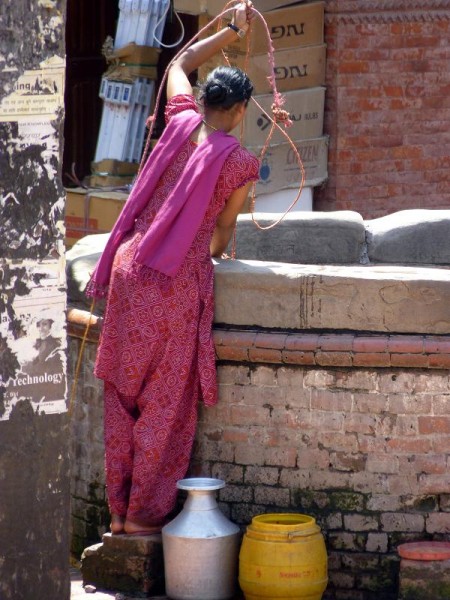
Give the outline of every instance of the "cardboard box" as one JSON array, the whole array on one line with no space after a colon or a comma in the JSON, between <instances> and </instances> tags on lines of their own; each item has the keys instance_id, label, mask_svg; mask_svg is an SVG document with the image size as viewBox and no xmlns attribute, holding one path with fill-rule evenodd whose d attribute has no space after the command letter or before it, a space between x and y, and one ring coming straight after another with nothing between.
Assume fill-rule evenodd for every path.
<instances>
[{"instance_id":1,"label":"cardboard box","mask_svg":"<svg viewBox=\"0 0 450 600\"><path fill-rule=\"evenodd\" d=\"M282 92L321 86L325 85L326 65L326 44L315 45L296 49L279 50L275 54L275 78L278 91ZM255 94L271 93L271 89L268 78L270 75L267 54L252 55L247 71L255 89Z\"/></svg>"},{"instance_id":2,"label":"cardboard box","mask_svg":"<svg viewBox=\"0 0 450 600\"><path fill-rule=\"evenodd\" d=\"M139 77L149 79L155 81L158 76L157 66L146 66L123 64L114 64L109 66L104 75L105 78L112 81L116 81L128 83L132 83Z\"/></svg>"},{"instance_id":3,"label":"cardboard box","mask_svg":"<svg viewBox=\"0 0 450 600\"><path fill-rule=\"evenodd\" d=\"M128 196L128 193L118 192L103 192L95 191L89 192L82 188L66 189L65 226L66 224L66 245L69 249L76 241L89 234L110 232L116 221L121 211Z\"/></svg>"},{"instance_id":4,"label":"cardboard box","mask_svg":"<svg viewBox=\"0 0 450 600\"><path fill-rule=\"evenodd\" d=\"M216 16L222 13L225 9L228 0L173 0L173 9L178 12L194 15L199 15L203 13L207 13L212 16ZM298 3L298 0L255 0L254 5L259 12L264 12L279 8L281 7ZM238 0L236 0L235 4L238 4ZM231 12L226 13L231 15Z\"/></svg>"},{"instance_id":5,"label":"cardboard box","mask_svg":"<svg viewBox=\"0 0 450 600\"><path fill-rule=\"evenodd\" d=\"M94 189L97 188L125 188L125 186L132 184L135 176L133 175L125 176L115 175L108 175L99 173L89 176L89 187Z\"/></svg>"},{"instance_id":6,"label":"cardboard box","mask_svg":"<svg viewBox=\"0 0 450 600\"><path fill-rule=\"evenodd\" d=\"M256 194L268 194L284 189L299 187L301 182L301 172L294 152L289 142L269 147L261 161L260 178L256 185ZM328 149L328 136L324 136L315 139L295 142L296 147L300 154L305 172L305 178L304 185L312 187L318 185L327 179ZM261 148L249 148L258 157Z\"/></svg>"},{"instance_id":7,"label":"cardboard box","mask_svg":"<svg viewBox=\"0 0 450 600\"><path fill-rule=\"evenodd\" d=\"M275 78L278 91L283 92L321 86L325 85L326 65L326 44L292 49L279 50L275 54ZM243 54L227 49L226 53L232 66L236 66L246 71L254 86L255 95L267 94L272 91L268 78L270 74L267 54L258 54L247 57ZM211 70L218 66L227 64L222 53L218 53L198 69L198 78L201 82Z\"/></svg>"},{"instance_id":8,"label":"cardboard box","mask_svg":"<svg viewBox=\"0 0 450 600\"><path fill-rule=\"evenodd\" d=\"M197 76L199 81L203 81L206 77L210 71L219 66L224 65L228 65L222 53L220 51L210 59L200 66L197 72ZM245 55L227 51L226 54L228 58L230 66L236 66L243 70L248 71L249 65L249 61L246 61Z\"/></svg>"},{"instance_id":9,"label":"cardboard box","mask_svg":"<svg viewBox=\"0 0 450 600\"><path fill-rule=\"evenodd\" d=\"M256 9L260 12L270 11L282 7L294 4L298 4L299 0L255 0L253 4ZM209 15L214 16L218 15L222 13L227 3L226 0L206 0L206 11ZM174 0L174 5L181 1L193 5L195 0ZM205 0L200 0L200 3L204 3Z\"/></svg>"},{"instance_id":10,"label":"cardboard box","mask_svg":"<svg viewBox=\"0 0 450 600\"><path fill-rule=\"evenodd\" d=\"M253 212L252 209L252 200L250 196L239 214L247 214L251 212L258 213L284 213L292 204L296 199L297 201L291 209L291 213L296 212L304 212L313 210L313 187L303 187L299 198L297 199L298 190L294 188L280 190L276 192L265 194L258 193L255 199Z\"/></svg>"},{"instance_id":11,"label":"cardboard box","mask_svg":"<svg viewBox=\"0 0 450 600\"><path fill-rule=\"evenodd\" d=\"M315 2L276 10L266 13L264 17L268 27L273 46L276 51L284 49L324 44L324 2ZM261 19L257 15L253 21L250 37L250 54L267 54L269 43L265 26ZM247 38L240 40L236 35L236 41L229 45L226 49L239 53L245 54L247 50ZM228 13L222 21L218 21L202 34L201 38L207 37L216 31L219 25L225 26L230 21L232 13ZM199 20L199 29L203 28L211 21L211 17L207 15L200 15Z\"/></svg>"},{"instance_id":12,"label":"cardboard box","mask_svg":"<svg viewBox=\"0 0 450 600\"><path fill-rule=\"evenodd\" d=\"M321 137L323 132L325 93L326 87L317 87L301 90L296 90L283 93L285 103L282 108L288 112L293 123L291 127L287 128L280 124L292 140L302 140ZM266 115L255 102L251 101L248 106L244 120L243 136L242 141L244 145L264 146L272 124ZM272 115L273 94L254 96L255 100L268 115ZM271 144L286 143L286 137L276 128L271 139ZM240 136L240 128L232 132L239 140Z\"/></svg>"},{"instance_id":13,"label":"cardboard box","mask_svg":"<svg viewBox=\"0 0 450 600\"><path fill-rule=\"evenodd\" d=\"M180 12L188 14L197 15L203 13L207 11L207 0L173 0L173 8L176 12Z\"/></svg>"},{"instance_id":14,"label":"cardboard box","mask_svg":"<svg viewBox=\"0 0 450 600\"><path fill-rule=\"evenodd\" d=\"M104 76L110 80L125 81L134 81L135 78L140 77L156 80L158 75L157 71L157 67L161 50L160 48L148 46L141 46L131 42L125 46L116 50L107 56L107 60L109 66Z\"/></svg>"},{"instance_id":15,"label":"cardboard box","mask_svg":"<svg viewBox=\"0 0 450 600\"><path fill-rule=\"evenodd\" d=\"M100 161L91 163L91 172L93 175L134 177L137 173L139 169L139 164L113 159L104 159Z\"/></svg>"}]
</instances>

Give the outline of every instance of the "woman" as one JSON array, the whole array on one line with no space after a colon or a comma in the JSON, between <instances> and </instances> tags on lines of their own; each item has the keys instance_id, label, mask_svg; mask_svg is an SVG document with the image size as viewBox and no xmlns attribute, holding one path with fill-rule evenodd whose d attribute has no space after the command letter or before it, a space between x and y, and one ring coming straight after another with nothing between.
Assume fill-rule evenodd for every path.
<instances>
[{"instance_id":1,"label":"woman","mask_svg":"<svg viewBox=\"0 0 450 600\"><path fill-rule=\"evenodd\" d=\"M211 256L221 256L230 241L237 217L248 194L251 182L258 179L259 164L256 158L248 153L229 132L242 121L253 88L246 75L238 69L221 67L209 75L201 91L202 115L193 96L188 75L248 29L252 14L251 3L242 2L235 10L232 25L187 49L170 67L167 84L166 128L146 164L122 212L88 286L87 295L101 296L108 287L107 305L95 369L96 376L104 380L106 479L112 533L148 534L160 531L176 503L176 482L184 477L188 468L197 421L197 404L200 399L209 407L217 402L215 358L212 336L213 304L213 268Z\"/></svg>"}]
</instances>

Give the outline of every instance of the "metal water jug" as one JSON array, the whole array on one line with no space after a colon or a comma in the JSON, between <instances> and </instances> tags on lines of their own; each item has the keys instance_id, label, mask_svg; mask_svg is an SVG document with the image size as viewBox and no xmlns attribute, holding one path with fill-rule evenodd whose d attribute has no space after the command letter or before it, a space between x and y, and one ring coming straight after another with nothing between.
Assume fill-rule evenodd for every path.
<instances>
[{"instance_id":1,"label":"metal water jug","mask_svg":"<svg viewBox=\"0 0 450 600\"><path fill-rule=\"evenodd\" d=\"M166 589L166 595L173 600L226 600L232 598L236 592L240 541L240 532L239 527L227 519L218 507L215 496L216 491L226 486L223 480L210 478L190 478L178 481L177 488L189 492L183 508L178 516L165 526L162 531Z\"/></svg>"}]
</instances>

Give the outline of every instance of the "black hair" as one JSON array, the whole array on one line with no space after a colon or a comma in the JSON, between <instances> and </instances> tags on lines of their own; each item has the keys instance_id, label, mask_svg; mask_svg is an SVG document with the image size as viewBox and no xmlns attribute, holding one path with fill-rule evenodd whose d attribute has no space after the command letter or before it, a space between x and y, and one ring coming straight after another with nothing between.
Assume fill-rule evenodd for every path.
<instances>
[{"instance_id":1,"label":"black hair","mask_svg":"<svg viewBox=\"0 0 450 600\"><path fill-rule=\"evenodd\" d=\"M237 67L219 66L209 73L204 82L200 86L200 98L203 102L204 106L214 108L221 108L225 110L229 109L237 103L242 102L248 103L251 97L253 90L253 85L247 75Z\"/></svg>"}]
</instances>

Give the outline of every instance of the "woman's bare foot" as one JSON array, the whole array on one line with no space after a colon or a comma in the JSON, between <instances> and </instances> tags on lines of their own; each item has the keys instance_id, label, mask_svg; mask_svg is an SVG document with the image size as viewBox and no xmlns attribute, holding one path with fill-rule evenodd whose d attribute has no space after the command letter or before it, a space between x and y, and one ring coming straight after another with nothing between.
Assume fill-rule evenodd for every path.
<instances>
[{"instance_id":1,"label":"woman's bare foot","mask_svg":"<svg viewBox=\"0 0 450 600\"><path fill-rule=\"evenodd\" d=\"M115 535L125 533L124 528L125 519L116 514L111 514L111 521L110 525L111 533Z\"/></svg>"},{"instance_id":2,"label":"woman's bare foot","mask_svg":"<svg viewBox=\"0 0 450 600\"><path fill-rule=\"evenodd\" d=\"M162 526L146 526L140 525L131 521L127 519L124 524L124 533L131 535L148 535L157 534L161 532Z\"/></svg>"}]
</instances>

